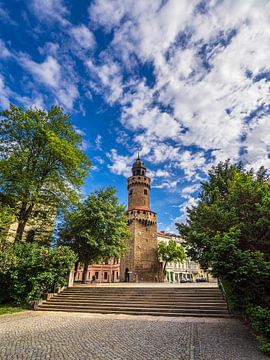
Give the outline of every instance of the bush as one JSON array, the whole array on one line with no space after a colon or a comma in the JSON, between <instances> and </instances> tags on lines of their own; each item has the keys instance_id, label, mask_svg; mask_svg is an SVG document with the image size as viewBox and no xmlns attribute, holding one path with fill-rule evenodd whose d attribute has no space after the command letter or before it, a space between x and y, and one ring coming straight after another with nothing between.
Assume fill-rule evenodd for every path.
<instances>
[{"instance_id":1,"label":"bush","mask_svg":"<svg viewBox=\"0 0 270 360\"><path fill-rule=\"evenodd\" d=\"M41 247L34 244L22 243L10 245L10 246L7 250L8 253L13 255L13 263L9 264L9 268L1 269L0 267L0 279L2 278L3 282L5 281L8 294L13 302L17 304L21 304L27 301L36 300L40 299L43 293L52 291L67 284L67 274L69 270L73 266L77 259L75 253L66 246L61 246L54 248Z\"/></svg>"},{"instance_id":2,"label":"bush","mask_svg":"<svg viewBox=\"0 0 270 360\"><path fill-rule=\"evenodd\" d=\"M268 308L263 308L259 306L256 307L250 306L247 309L247 314L249 315L251 322L252 326L256 332L260 334L261 335L256 338L258 339L260 343L260 350L270 355L270 309Z\"/></svg>"}]
</instances>

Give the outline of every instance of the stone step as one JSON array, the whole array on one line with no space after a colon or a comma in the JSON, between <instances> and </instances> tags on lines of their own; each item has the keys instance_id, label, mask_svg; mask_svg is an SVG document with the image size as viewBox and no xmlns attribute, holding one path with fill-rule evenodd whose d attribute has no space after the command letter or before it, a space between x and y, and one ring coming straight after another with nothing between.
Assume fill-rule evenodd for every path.
<instances>
[{"instance_id":1,"label":"stone step","mask_svg":"<svg viewBox=\"0 0 270 360\"><path fill-rule=\"evenodd\" d=\"M63 294L64 295L58 295L57 298L70 299L78 300L79 299L90 300L88 301L94 300L92 301L99 300L114 300L119 301L117 300L132 301L138 301L142 300L149 301L167 301L168 299L172 301L181 301L190 302L194 301L217 302L224 301L223 297L210 297L212 296L206 297L201 296L191 297L180 297L173 296L155 297L139 296L135 297L125 296L88 296L80 295L76 296Z\"/></svg>"},{"instance_id":2,"label":"stone step","mask_svg":"<svg viewBox=\"0 0 270 360\"><path fill-rule=\"evenodd\" d=\"M211 309L204 308L198 309L200 308L193 309L190 311L191 310L185 307L179 308L166 307L168 308L162 308L154 306L148 307L144 307L138 306L138 307L130 305L128 306L123 306L117 305L112 307L110 306L99 305L91 306L90 304L82 306L78 304L63 304L65 305L57 304L47 303L45 304L41 304L39 308L48 307L49 304L51 308L64 308L69 309L67 308L79 309L96 310L100 310L104 309L113 311L116 310L120 310L118 311L125 310L138 311L138 310L142 311L142 312L151 310L151 312L159 312L161 309L164 313L165 311L169 311L172 313L183 312L188 310L193 313L221 313L226 312L219 309L209 308Z\"/></svg>"},{"instance_id":3,"label":"stone step","mask_svg":"<svg viewBox=\"0 0 270 360\"><path fill-rule=\"evenodd\" d=\"M219 292L219 288L138 288L127 288L121 287L117 288L111 287L102 287L104 288L96 287L76 287L72 288L68 288L64 291L77 292L83 292L81 291L91 292L95 291L96 292L107 292L105 293L112 292L130 292L139 293L139 292L143 293L147 292L152 293L160 292L161 293L172 293L179 292L177 293L193 292L197 292L201 293L206 292L212 293Z\"/></svg>"},{"instance_id":4,"label":"stone step","mask_svg":"<svg viewBox=\"0 0 270 360\"><path fill-rule=\"evenodd\" d=\"M231 316L227 313L210 314L194 313L186 311L177 313L163 312L155 313L157 312L146 311L142 313L141 311L122 311L124 310L119 311L114 309L115 310L92 310L88 311L84 309L74 309L56 308L52 308L49 306L43 306L42 308L38 307L38 311L50 311L73 312L86 313L109 314L116 314L139 315L157 316L174 317L197 317L226 318L230 317Z\"/></svg>"},{"instance_id":5,"label":"stone step","mask_svg":"<svg viewBox=\"0 0 270 360\"><path fill-rule=\"evenodd\" d=\"M145 309L133 307L125 308L120 307L108 308L85 307L85 308L73 306L55 306L41 305L38 310L59 311L81 312L98 313L109 313L130 314L134 314L162 316L197 316L206 317L210 316L215 317L229 317L228 312L224 311L216 310L205 310L198 309L197 311L184 308L185 309L179 309L175 310L171 309L167 309L145 308Z\"/></svg>"},{"instance_id":6,"label":"stone step","mask_svg":"<svg viewBox=\"0 0 270 360\"><path fill-rule=\"evenodd\" d=\"M171 304L168 303L166 304L140 303L124 303L126 304L120 303L103 303L105 302L95 303L76 302L58 301L51 301L51 300L46 303L55 306L67 306L86 307L90 307L101 308L99 307L107 308L105 307L114 308L118 307L125 308L131 307L150 308L157 308L184 309L182 308L189 309L208 309L223 310L227 311L227 306L224 304L213 305L213 304L209 305L201 304L191 305L186 303L182 304L177 303Z\"/></svg>"},{"instance_id":7,"label":"stone step","mask_svg":"<svg viewBox=\"0 0 270 360\"><path fill-rule=\"evenodd\" d=\"M193 288L186 289L180 288L169 289L151 288L69 288L39 306L38 310L68 311L72 311L100 313L108 313L139 314L171 316L204 316L227 317L229 316L226 303L219 289Z\"/></svg>"},{"instance_id":8,"label":"stone step","mask_svg":"<svg viewBox=\"0 0 270 360\"><path fill-rule=\"evenodd\" d=\"M176 301L168 299L162 301L158 300L152 301L141 299L142 300L133 301L129 301L129 303L148 304L172 304L170 305L178 304L189 304L193 306L199 305L214 306L220 305L224 305L226 303L223 301L215 301L217 302L211 301L206 302L204 301L199 301L201 300L191 302L187 301ZM79 303L77 302L84 303L114 303L118 304L121 303L126 304L127 302L126 300L120 299L108 299L110 300L99 298L101 299L90 300L81 298L77 299L66 298L62 297L55 297L51 299L48 301L57 302L70 302Z\"/></svg>"}]
</instances>

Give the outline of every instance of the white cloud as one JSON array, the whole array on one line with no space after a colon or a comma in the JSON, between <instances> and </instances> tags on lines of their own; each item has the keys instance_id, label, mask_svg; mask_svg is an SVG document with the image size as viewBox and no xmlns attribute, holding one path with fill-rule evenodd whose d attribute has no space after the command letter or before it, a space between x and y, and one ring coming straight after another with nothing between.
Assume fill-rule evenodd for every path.
<instances>
[{"instance_id":1,"label":"white cloud","mask_svg":"<svg viewBox=\"0 0 270 360\"><path fill-rule=\"evenodd\" d=\"M128 177L132 175L131 172L131 168L132 158L131 158L127 156L123 156L119 155L115 149L112 149L110 153L106 155L111 159L112 163L113 164L108 166L111 172L112 172L118 175L124 175L122 176Z\"/></svg>"},{"instance_id":2,"label":"white cloud","mask_svg":"<svg viewBox=\"0 0 270 360\"><path fill-rule=\"evenodd\" d=\"M90 17L97 27L101 26L107 31L114 30L114 37L110 45L110 50L126 69L137 66L134 56L143 63L149 62L153 65L154 85L150 87L143 79L138 81L136 77L129 78L128 91L121 91L127 84L121 77L121 73L117 71L117 81L112 82L119 90L113 101L119 101L122 106L121 122L128 129L134 132L134 141L142 146L143 154L149 154L153 161L161 163L168 161L173 162L173 166L183 169L186 179L198 178L198 172L207 170L211 164L229 157L233 160L239 159L242 146L249 148L243 159L257 168L262 163L268 164L268 149L265 141L261 141L259 148L256 138L258 131L251 134L253 130L246 126L246 117L260 106L269 103L269 83L263 80L255 81L257 74L270 71L269 59L270 53L270 29L268 24L270 15L270 4L266 0L243 2L230 0L221 2L215 1L207 3L207 12L201 12L197 7L201 1L182 1L170 0L165 2L159 1L124 1L117 0L111 3L96 0L89 8ZM267 122L262 122L259 128L265 133L269 132ZM110 56L109 64L104 58L100 68L115 62ZM166 139L175 141L174 145L163 144ZM198 149L195 154L188 149L192 146ZM184 45L178 40L181 36L186 39ZM211 161L207 162L208 155L212 156ZM246 142L241 138L246 134ZM170 111L165 110L170 105Z\"/></svg>"},{"instance_id":3,"label":"white cloud","mask_svg":"<svg viewBox=\"0 0 270 360\"><path fill-rule=\"evenodd\" d=\"M0 39L0 58L7 58L11 57L11 53L6 46L4 42Z\"/></svg>"},{"instance_id":4,"label":"white cloud","mask_svg":"<svg viewBox=\"0 0 270 360\"><path fill-rule=\"evenodd\" d=\"M4 77L3 77L0 72L0 104L3 109L4 109L9 107L9 95L10 91L9 90L5 85Z\"/></svg>"},{"instance_id":5,"label":"white cloud","mask_svg":"<svg viewBox=\"0 0 270 360\"><path fill-rule=\"evenodd\" d=\"M166 170L159 169L155 172L155 176L158 177L168 178L171 177L171 173Z\"/></svg>"},{"instance_id":6,"label":"white cloud","mask_svg":"<svg viewBox=\"0 0 270 360\"><path fill-rule=\"evenodd\" d=\"M106 59L106 62L101 65L96 65L90 59L85 62L91 75L96 83L92 83L96 90L101 93L105 97L109 104L113 105L117 101L119 101L123 94L123 89L122 78L123 78L121 69L119 65L111 59Z\"/></svg>"},{"instance_id":7,"label":"white cloud","mask_svg":"<svg viewBox=\"0 0 270 360\"><path fill-rule=\"evenodd\" d=\"M68 9L67 8L64 4L64 0L31 0L29 4L29 5L31 9L39 20L44 22L47 23L58 22L62 25L66 25L69 23L66 19L66 17L69 13Z\"/></svg>"},{"instance_id":8,"label":"white cloud","mask_svg":"<svg viewBox=\"0 0 270 360\"><path fill-rule=\"evenodd\" d=\"M96 148L101 151L102 149L102 137L99 133L96 137L95 142Z\"/></svg>"},{"instance_id":9,"label":"white cloud","mask_svg":"<svg viewBox=\"0 0 270 360\"><path fill-rule=\"evenodd\" d=\"M36 82L44 85L50 89L55 97L61 105L68 109L72 109L76 100L79 96L79 92L77 86L73 82L74 75L73 77L72 69L66 68L61 67L57 59L49 54L43 63L38 63L34 61L24 54L20 54L19 58L19 64L27 70L32 75Z\"/></svg>"},{"instance_id":10,"label":"white cloud","mask_svg":"<svg viewBox=\"0 0 270 360\"><path fill-rule=\"evenodd\" d=\"M34 76L37 81L42 83L48 86L53 88L57 88L60 86L61 76L61 67L57 60L53 56L48 56L43 63L37 63L32 60L29 57L22 55L20 59L21 65L25 68Z\"/></svg>"},{"instance_id":11,"label":"white cloud","mask_svg":"<svg viewBox=\"0 0 270 360\"><path fill-rule=\"evenodd\" d=\"M93 33L84 25L78 25L80 26L75 26L71 27L70 31L74 39L75 39L79 46L86 49L92 49L95 45L95 39Z\"/></svg>"},{"instance_id":12,"label":"white cloud","mask_svg":"<svg viewBox=\"0 0 270 360\"><path fill-rule=\"evenodd\" d=\"M160 189L164 189L164 188L168 189L172 189L176 188L178 181L166 181L162 182L163 183L157 185L153 185L152 188Z\"/></svg>"}]
</instances>

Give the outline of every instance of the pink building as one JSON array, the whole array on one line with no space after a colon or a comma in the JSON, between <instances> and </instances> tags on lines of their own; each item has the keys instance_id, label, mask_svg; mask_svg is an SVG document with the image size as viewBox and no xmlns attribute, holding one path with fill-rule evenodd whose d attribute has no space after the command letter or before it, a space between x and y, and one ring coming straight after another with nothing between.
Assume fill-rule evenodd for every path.
<instances>
[{"instance_id":1,"label":"pink building","mask_svg":"<svg viewBox=\"0 0 270 360\"><path fill-rule=\"evenodd\" d=\"M107 262L103 262L102 264L93 264L88 266L87 282L91 282L95 277L95 283L110 283L119 282L120 278L120 260L117 260L111 259ZM77 282L75 281L82 282L83 267L79 266L77 271L75 274L74 281Z\"/></svg>"}]
</instances>

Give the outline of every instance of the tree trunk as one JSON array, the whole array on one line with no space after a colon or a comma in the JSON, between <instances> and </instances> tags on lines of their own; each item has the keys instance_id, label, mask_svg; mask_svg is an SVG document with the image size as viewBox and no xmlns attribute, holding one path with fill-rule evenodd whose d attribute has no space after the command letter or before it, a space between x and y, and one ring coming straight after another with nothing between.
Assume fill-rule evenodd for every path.
<instances>
[{"instance_id":1,"label":"tree trunk","mask_svg":"<svg viewBox=\"0 0 270 360\"><path fill-rule=\"evenodd\" d=\"M27 209L27 203L25 202L23 202L21 206L20 212L18 218L18 226L16 232L15 242L18 242L22 240L22 239L26 224L30 216L34 206L34 204L30 204Z\"/></svg>"},{"instance_id":2,"label":"tree trunk","mask_svg":"<svg viewBox=\"0 0 270 360\"><path fill-rule=\"evenodd\" d=\"M87 276L89 263L86 259L84 262L83 270L82 281L83 284L86 284L87 280Z\"/></svg>"},{"instance_id":3,"label":"tree trunk","mask_svg":"<svg viewBox=\"0 0 270 360\"><path fill-rule=\"evenodd\" d=\"M165 280L166 270L167 262L164 262L164 264L162 272L163 278L163 283Z\"/></svg>"}]
</instances>

